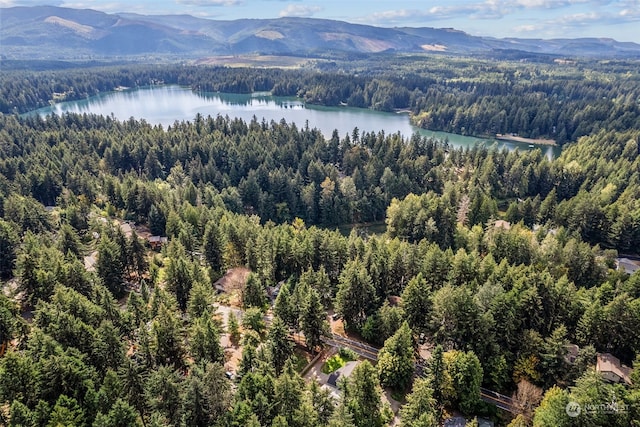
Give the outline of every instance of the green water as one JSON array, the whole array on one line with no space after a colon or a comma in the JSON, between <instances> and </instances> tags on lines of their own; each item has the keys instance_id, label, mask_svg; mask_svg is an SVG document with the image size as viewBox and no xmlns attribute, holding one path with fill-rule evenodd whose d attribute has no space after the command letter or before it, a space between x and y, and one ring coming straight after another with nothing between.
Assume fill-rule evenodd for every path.
<instances>
[{"instance_id":1,"label":"green water","mask_svg":"<svg viewBox=\"0 0 640 427\"><path fill-rule=\"evenodd\" d=\"M28 114L36 114L91 113L103 115L112 115L119 120L126 120L130 118L143 119L152 124L160 124L166 127L177 121L192 120L199 113L204 116L225 116L241 118L246 121L251 121L254 116L260 121L264 119L269 123L272 119L279 122L282 118L302 129L308 122L309 127L319 129L326 137L330 137L334 129L337 129L341 137L352 132L356 126L361 133L383 131L387 134L400 133L407 137L416 132L422 135L448 140L453 146L470 147L478 143L494 144L493 141L443 132L427 131L411 125L408 114L404 113L390 113L358 108L342 107L325 107L309 105L295 98L271 96L267 93L241 94L215 93L197 93L187 88L174 85L167 85L112 92L77 101L64 102L36 110ZM533 149L530 145L499 141L497 146L527 150ZM560 148L547 146L538 146L547 156L554 157L559 154Z\"/></svg>"}]
</instances>

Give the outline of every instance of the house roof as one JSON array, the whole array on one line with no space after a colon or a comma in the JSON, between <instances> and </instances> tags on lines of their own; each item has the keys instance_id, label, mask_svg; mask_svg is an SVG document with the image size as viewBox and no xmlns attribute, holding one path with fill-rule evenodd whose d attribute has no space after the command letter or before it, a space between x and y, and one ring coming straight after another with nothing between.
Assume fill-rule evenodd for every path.
<instances>
[{"instance_id":1,"label":"house roof","mask_svg":"<svg viewBox=\"0 0 640 427\"><path fill-rule=\"evenodd\" d=\"M494 427L494 422L490 420L483 418L477 418L479 427Z\"/></svg>"},{"instance_id":2,"label":"house roof","mask_svg":"<svg viewBox=\"0 0 640 427\"><path fill-rule=\"evenodd\" d=\"M128 238L130 238L132 235L133 230L131 226L128 222L124 222L120 224L120 227L124 235Z\"/></svg>"},{"instance_id":3,"label":"house roof","mask_svg":"<svg viewBox=\"0 0 640 427\"><path fill-rule=\"evenodd\" d=\"M357 360L348 362L342 367L330 374L326 383L334 387L337 387L337 383L340 378L348 378L352 373L355 368L358 364Z\"/></svg>"},{"instance_id":4,"label":"house roof","mask_svg":"<svg viewBox=\"0 0 640 427\"><path fill-rule=\"evenodd\" d=\"M630 376L631 370L630 368L622 364L618 358L609 353L597 353L596 371L604 373L610 372L616 375L627 384L631 384Z\"/></svg>"},{"instance_id":5,"label":"house roof","mask_svg":"<svg viewBox=\"0 0 640 427\"><path fill-rule=\"evenodd\" d=\"M320 387L328 391L330 396L334 401L338 402L340 398L340 394L339 392L336 388L326 384L324 384Z\"/></svg>"},{"instance_id":6,"label":"house roof","mask_svg":"<svg viewBox=\"0 0 640 427\"><path fill-rule=\"evenodd\" d=\"M267 286L266 290L268 295L275 298L279 293L281 286L279 283L278 285L274 286Z\"/></svg>"},{"instance_id":7,"label":"house roof","mask_svg":"<svg viewBox=\"0 0 640 427\"><path fill-rule=\"evenodd\" d=\"M387 300L391 306L399 306L402 302L402 298L399 296L393 295L391 295L387 297Z\"/></svg>"},{"instance_id":8,"label":"house roof","mask_svg":"<svg viewBox=\"0 0 640 427\"><path fill-rule=\"evenodd\" d=\"M621 258L617 258L616 260L617 268L619 270L623 270L628 274L632 274L639 270L640 270L640 266L637 262L625 257Z\"/></svg>"},{"instance_id":9,"label":"house roof","mask_svg":"<svg viewBox=\"0 0 640 427\"><path fill-rule=\"evenodd\" d=\"M575 361L579 354L579 350L580 350L579 346L575 344L569 344L565 345L566 352L565 359L568 363L572 363Z\"/></svg>"},{"instance_id":10,"label":"house roof","mask_svg":"<svg viewBox=\"0 0 640 427\"><path fill-rule=\"evenodd\" d=\"M147 240L151 243L167 243L168 241L168 237L164 236L150 236Z\"/></svg>"},{"instance_id":11,"label":"house roof","mask_svg":"<svg viewBox=\"0 0 640 427\"><path fill-rule=\"evenodd\" d=\"M337 382L340 376L340 373L336 371L336 372L331 373L328 378L327 383L328 384L334 387L337 387Z\"/></svg>"},{"instance_id":12,"label":"house roof","mask_svg":"<svg viewBox=\"0 0 640 427\"><path fill-rule=\"evenodd\" d=\"M501 228L505 230L510 230L511 226L510 222L503 220L496 220L494 224L494 227L497 228Z\"/></svg>"},{"instance_id":13,"label":"house roof","mask_svg":"<svg viewBox=\"0 0 640 427\"><path fill-rule=\"evenodd\" d=\"M464 417L460 416L455 416L457 417L452 417L445 420L443 425L446 427L462 427L466 426L466 420Z\"/></svg>"},{"instance_id":14,"label":"house roof","mask_svg":"<svg viewBox=\"0 0 640 427\"><path fill-rule=\"evenodd\" d=\"M444 427L464 427L467 425L467 421L464 417L460 416L455 416L445 420L443 424ZM479 427L493 427L494 425L493 421L480 417L476 417Z\"/></svg>"}]
</instances>

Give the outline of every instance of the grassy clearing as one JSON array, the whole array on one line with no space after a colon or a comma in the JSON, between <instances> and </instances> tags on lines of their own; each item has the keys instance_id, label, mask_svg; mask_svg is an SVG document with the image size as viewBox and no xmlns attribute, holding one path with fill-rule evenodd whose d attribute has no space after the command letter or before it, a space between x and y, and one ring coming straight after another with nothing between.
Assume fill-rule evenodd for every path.
<instances>
[{"instance_id":1,"label":"grassy clearing","mask_svg":"<svg viewBox=\"0 0 640 427\"><path fill-rule=\"evenodd\" d=\"M338 353L328 359L325 363L322 368L322 373L329 374L344 366L347 362L347 360L343 359Z\"/></svg>"},{"instance_id":2,"label":"grassy clearing","mask_svg":"<svg viewBox=\"0 0 640 427\"><path fill-rule=\"evenodd\" d=\"M367 235L380 235L386 233L387 226L384 221L377 221L379 222L360 223L350 224L346 224L338 226L338 231L343 235L348 237L353 229L360 230L358 231Z\"/></svg>"},{"instance_id":3,"label":"grassy clearing","mask_svg":"<svg viewBox=\"0 0 640 427\"><path fill-rule=\"evenodd\" d=\"M357 355L352 350L345 348L341 348L338 353L329 358L325 363L321 369L324 374L329 374L344 366L347 362L357 360Z\"/></svg>"},{"instance_id":4,"label":"grassy clearing","mask_svg":"<svg viewBox=\"0 0 640 427\"><path fill-rule=\"evenodd\" d=\"M296 69L310 66L312 62L307 58L289 56L267 55L230 55L226 56L214 56L197 60L195 64L218 65L222 65L228 67L247 67L276 68L287 68Z\"/></svg>"},{"instance_id":5,"label":"grassy clearing","mask_svg":"<svg viewBox=\"0 0 640 427\"><path fill-rule=\"evenodd\" d=\"M305 354L297 351L292 356L296 372L300 373L306 367L309 362L309 361Z\"/></svg>"},{"instance_id":6,"label":"grassy clearing","mask_svg":"<svg viewBox=\"0 0 640 427\"><path fill-rule=\"evenodd\" d=\"M391 393L391 398L401 403L406 403L406 397L407 393L406 390L404 391L393 390Z\"/></svg>"}]
</instances>

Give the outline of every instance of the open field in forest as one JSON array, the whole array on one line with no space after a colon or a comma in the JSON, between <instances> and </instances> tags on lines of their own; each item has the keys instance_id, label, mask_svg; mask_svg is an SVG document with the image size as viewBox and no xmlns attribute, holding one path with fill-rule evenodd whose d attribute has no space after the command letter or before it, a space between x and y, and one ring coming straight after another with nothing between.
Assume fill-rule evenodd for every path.
<instances>
[{"instance_id":1,"label":"open field in forest","mask_svg":"<svg viewBox=\"0 0 640 427\"><path fill-rule=\"evenodd\" d=\"M307 58L291 56L263 55L225 55L221 56L214 56L199 59L195 61L195 65L206 65L223 66L237 68L245 67L280 68L301 68L310 64L311 61Z\"/></svg>"}]
</instances>

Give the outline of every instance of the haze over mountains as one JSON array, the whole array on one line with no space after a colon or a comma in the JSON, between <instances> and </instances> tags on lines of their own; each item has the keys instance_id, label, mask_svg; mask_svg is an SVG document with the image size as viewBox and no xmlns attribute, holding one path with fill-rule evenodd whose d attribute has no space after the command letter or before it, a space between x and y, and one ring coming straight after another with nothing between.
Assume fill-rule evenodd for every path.
<instances>
[{"instance_id":1,"label":"haze over mountains","mask_svg":"<svg viewBox=\"0 0 640 427\"><path fill-rule=\"evenodd\" d=\"M640 44L597 38L565 39L501 39L473 36L455 29L413 28L387 28L308 18L289 18L254 20L217 21L185 15L156 16L125 13L109 14L92 10L83 10L46 6L5 8L0 10L0 53L4 59L78 59L132 56L169 55L192 58L216 55L232 55L257 54L330 57L334 55L388 52L409 53L427 52L455 54L489 54L497 56L511 56L526 52L563 57L640 57Z\"/></svg>"}]
</instances>

